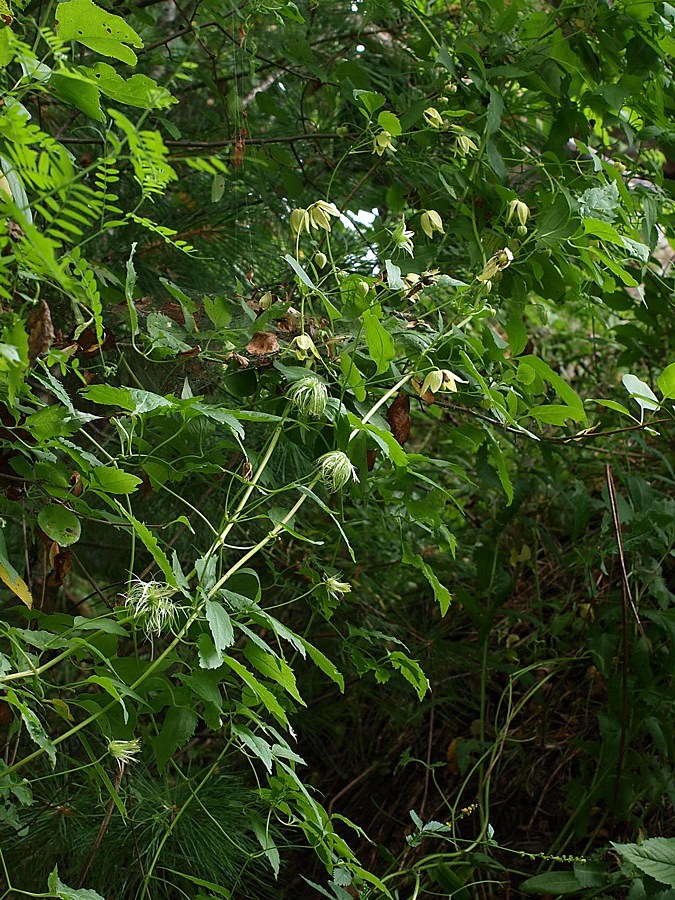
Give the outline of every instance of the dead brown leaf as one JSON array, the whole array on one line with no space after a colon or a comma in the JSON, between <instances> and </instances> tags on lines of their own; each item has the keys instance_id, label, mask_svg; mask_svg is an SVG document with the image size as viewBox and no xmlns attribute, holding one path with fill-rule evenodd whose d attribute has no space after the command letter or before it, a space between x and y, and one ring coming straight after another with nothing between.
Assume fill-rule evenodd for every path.
<instances>
[{"instance_id":1,"label":"dead brown leaf","mask_svg":"<svg viewBox=\"0 0 675 900\"><path fill-rule=\"evenodd\" d=\"M29 338L29 359L32 364L38 356L48 351L55 339L55 334L50 311L47 303L43 298L32 310L28 318L27 327Z\"/></svg>"},{"instance_id":2,"label":"dead brown leaf","mask_svg":"<svg viewBox=\"0 0 675 900\"><path fill-rule=\"evenodd\" d=\"M269 332L257 332L246 346L246 351L253 356L268 356L279 352L280 346L279 342L274 334Z\"/></svg>"},{"instance_id":3,"label":"dead brown leaf","mask_svg":"<svg viewBox=\"0 0 675 900\"><path fill-rule=\"evenodd\" d=\"M408 441L410 434L410 396L402 390L390 406L387 413L387 417L393 436L402 447Z\"/></svg>"}]
</instances>

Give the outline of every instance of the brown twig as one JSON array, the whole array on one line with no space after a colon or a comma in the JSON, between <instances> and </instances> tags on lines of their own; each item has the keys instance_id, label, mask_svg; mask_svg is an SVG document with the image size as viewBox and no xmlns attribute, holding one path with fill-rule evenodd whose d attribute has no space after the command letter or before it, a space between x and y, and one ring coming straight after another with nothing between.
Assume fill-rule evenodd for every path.
<instances>
[{"instance_id":1,"label":"brown twig","mask_svg":"<svg viewBox=\"0 0 675 900\"><path fill-rule=\"evenodd\" d=\"M115 806L115 798L111 797L105 816L102 822L95 840L84 863L77 886L80 889L83 885L94 858L100 847L112 817ZM118 793L125 767L123 763L119 762L118 767L113 783L114 793Z\"/></svg>"},{"instance_id":2,"label":"brown twig","mask_svg":"<svg viewBox=\"0 0 675 900\"><path fill-rule=\"evenodd\" d=\"M629 658L628 619L628 607L630 607L643 639L648 643L647 637L640 619L630 585L624 555L621 526L611 465L607 464L605 470L609 501L611 510L619 557L622 576L623 593L622 614L622 700L619 748L616 765L616 772L611 810L611 820L615 817L620 792L621 778L626 751L628 712L628 680Z\"/></svg>"},{"instance_id":3,"label":"brown twig","mask_svg":"<svg viewBox=\"0 0 675 900\"><path fill-rule=\"evenodd\" d=\"M327 811L329 816L331 815L335 803L380 766L381 762L380 759L370 765L367 769L363 770L360 774L353 779L338 792L330 801Z\"/></svg>"}]
</instances>

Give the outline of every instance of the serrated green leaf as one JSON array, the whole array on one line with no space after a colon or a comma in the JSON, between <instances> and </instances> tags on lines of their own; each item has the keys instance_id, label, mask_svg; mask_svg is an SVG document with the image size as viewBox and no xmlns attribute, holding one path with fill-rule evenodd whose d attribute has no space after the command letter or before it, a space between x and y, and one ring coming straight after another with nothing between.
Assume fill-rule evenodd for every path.
<instances>
[{"instance_id":1,"label":"serrated green leaf","mask_svg":"<svg viewBox=\"0 0 675 900\"><path fill-rule=\"evenodd\" d=\"M141 38L125 20L102 9L90 0L70 0L57 4L55 22L58 35L63 41L75 41L96 52L119 60L130 65L136 65L137 58L131 46L138 48L144 46Z\"/></svg>"}]
</instances>

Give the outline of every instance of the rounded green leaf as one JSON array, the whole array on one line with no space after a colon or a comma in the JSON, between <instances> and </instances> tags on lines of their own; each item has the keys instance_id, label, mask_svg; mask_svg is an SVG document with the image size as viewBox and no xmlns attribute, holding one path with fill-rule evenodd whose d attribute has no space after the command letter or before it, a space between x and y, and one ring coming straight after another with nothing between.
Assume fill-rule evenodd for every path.
<instances>
[{"instance_id":1,"label":"rounded green leaf","mask_svg":"<svg viewBox=\"0 0 675 900\"><path fill-rule=\"evenodd\" d=\"M68 546L75 543L80 537L81 530L80 521L73 512L61 505L52 504L42 508L38 516L38 523L43 532L50 538L61 546Z\"/></svg>"}]
</instances>

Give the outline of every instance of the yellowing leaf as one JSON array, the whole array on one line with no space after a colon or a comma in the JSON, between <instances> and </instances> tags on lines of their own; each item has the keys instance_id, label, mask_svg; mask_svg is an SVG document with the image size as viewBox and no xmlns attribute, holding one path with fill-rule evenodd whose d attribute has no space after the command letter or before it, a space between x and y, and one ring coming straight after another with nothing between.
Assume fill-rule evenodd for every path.
<instances>
[{"instance_id":1,"label":"yellowing leaf","mask_svg":"<svg viewBox=\"0 0 675 900\"><path fill-rule=\"evenodd\" d=\"M12 566L4 553L4 539L2 542L3 546L0 552L0 578L11 591L30 609L33 605L33 599L27 585Z\"/></svg>"}]
</instances>

